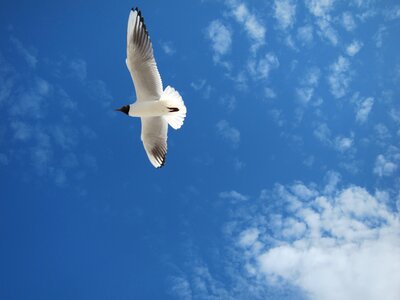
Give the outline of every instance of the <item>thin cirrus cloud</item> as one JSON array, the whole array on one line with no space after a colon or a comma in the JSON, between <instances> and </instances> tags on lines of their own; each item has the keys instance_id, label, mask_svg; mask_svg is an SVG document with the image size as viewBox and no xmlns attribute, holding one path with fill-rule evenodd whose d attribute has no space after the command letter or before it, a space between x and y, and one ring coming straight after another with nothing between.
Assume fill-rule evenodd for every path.
<instances>
[{"instance_id":1,"label":"thin cirrus cloud","mask_svg":"<svg viewBox=\"0 0 400 300\"><path fill-rule=\"evenodd\" d=\"M219 20L214 20L208 25L206 32L207 37L211 42L211 46L213 50L213 59L215 63L221 62L222 57L226 55L230 51L232 42L232 33L230 29Z\"/></svg>"},{"instance_id":2,"label":"thin cirrus cloud","mask_svg":"<svg viewBox=\"0 0 400 300\"><path fill-rule=\"evenodd\" d=\"M25 63L13 64L8 61L6 56L0 58L0 78L8 78L6 86L1 87L2 102L8 118L4 130L5 138L8 142L6 149L2 154L3 160L16 165L23 163L25 172L30 175L32 180L37 177L45 178L59 186L66 186L70 179L84 173L79 171L81 166L89 166L88 171L96 166L96 159L88 153L82 153L75 155L76 150L83 138L88 137L92 130L83 124L80 130L72 126L70 119L79 122L76 118L77 104L73 101L64 88L57 83L61 73L67 78L74 73L81 76L72 76L80 81L86 81L86 63L82 60L70 60L61 64L45 60L41 60L28 50L19 39L12 38L13 45ZM41 68L51 68L56 65L57 70L52 69L46 77L39 76L37 64L43 61ZM51 117L55 111L64 117L55 119ZM20 76L23 72L24 76Z\"/></svg>"},{"instance_id":3,"label":"thin cirrus cloud","mask_svg":"<svg viewBox=\"0 0 400 300\"><path fill-rule=\"evenodd\" d=\"M278 23L281 28L285 30L291 28L293 25L295 21L296 9L296 5L294 1L290 0L275 0L274 5L274 16Z\"/></svg>"},{"instance_id":4,"label":"thin cirrus cloud","mask_svg":"<svg viewBox=\"0 0 400 300\"><path fill-rule=\"evenodd\" d=\"M14 46L16 50L22 57L31 68L35 68L38 62L38 59L35 53L34 54L35 50L29 49L23 45L23 43L17 38L11 35L10 40L11 42Z\"/></svg>"},{"instance_id":5,"label":"thin cirrus cloud","mask_svg":"<svg viewBox=\"0 0 400 300\"><path fill-rule=\"evenodd\" d=\"M374 98L370 97L367 98L359 101L358 102L356 106L356 121L361 124L365 123L366 122L374 104Z\"/></svg>"},{"instance_id":6,"label":"thin cirrus cloud","mask_svg":"<svg viewBox=\"0 0 400 300\"><path fill-rule=\"evenodd\" d=\"M346 47L346 53L350 56L354 56L360 51L363 46L363 43L359 41L356 40L354 41Z\"/></svg>"},{"instance_id":7,"label":"thin cirrus cloud","mask_svg":"<svg viewBox=\"0 0 400 300\"><path fill-rule=\"evenodd\" d=\"M220 120L216 125L217 129L217 133L221 136L226 140L230 142L235 147L239 145L240 141L240 131L234 127L230 125L229 121L224 120Z\"/></svg>"},{"instance_id":8,"label":"thin cirrus cloud","mask_svg":"<svg viewBox=\"0 0 400 300\"><path fill-rule=\"evenodd\" d=\"M334 6L335 0L306 0L305 2L306 6L310 12L312 14L317 17L327 17L328 13L332 10L333 6Z\"/></svg>"},{"instance_id":9,"label":"thin cirrus cloud","mask_svg":"<svg viewBox=\"0 0 400 300\"><path fill-rule=\"evenodd\" d=\"M304 77L302 78L300 82L300 86L296 89L296 94L299 100L302 104L306 104L309 103L313 96L315 90L318 85L320 77L320 69L317 67L311 67L306 73Z\"/></svg>"},{"instance_id":10,"label":"thin cirrus cloud","mask_svg":"<svg viewBox=\"0 0 400 300\"><path fill-rule=\"evenodd\" d=\"M350 12L346 11L348 12L343 12L342 16L341 17L341 23L344 28L348 31L352 31L356 28L356 24L355 20L353 16Z\"/></svg>"},{"instance_id":11,"label":"thin cirrus cloud","mask_svg":"<svg viewBox=\"0 0 400 300\"><path fill-rule=\"evenodd\" d=\"M340 55L337 60L329 66L330 72L328 77L328 81L330 88L331 92L335 98L340 98L346 95L348 90L351 79L351 74L350 63L348 59Z\"/></svg>"},{"instance_id":12,"label":"thin cirrus cloud","mask_svg":"<svg viewBox=\"0 0 400 300\"><path fill-rule=\"evenodd\" d=\"M161 47L165 54L169 55L170 56L174 55L176 53L176 49L172 42L168 41L166 42L161 42Z\"/></svg>"},{"instance_id":13,"label":"thin cirrus cloud","mask_svg":"<svg viewBox=\"0 0 400 300\"><path fill-rule=\"evenodd\" d=\"M232 191L227 191L221 192L219 193L219 197L222 199L229 199L235 201L245 201L249 199L249 197L240 193L235 190L230 190Z\"/></svg>"},{"instance_id":14,"label":"thin cirrus cloud","mask_svg":"<svg viewBox=\"0 0 400 300\"><path fill-rule=\"evenodd\" d=\"M253 13L248 9L247 5L243 2L238 1L234 0L227 0L226 4L229 8L232 16L238 23L242 25L246 33L252 42L251 46L251 50L255 53L261 45L265 44L266 27L264 26L262 21Z\"/></svg>"},{"instance_id":15,"label":"thin cirrus cloud","mask_svg":"<svg viewBox=\"0 0 400 300\"><path fill-rule=\"evenodd\" d=\"M382 153L377 156L375 162L373 173L379 177L390 177L395 174L399 167L400 161L400 149L397 147L392 145L387 147L388 148L386 152L387 153L382 154Z\"/></svg>"},{"instance_id":16,"label":"thin cirrus cloud","mask_svg":"<svg viewBox=\"0 0 400 300\"><path fill-rule=\"evenodd\" d=\"M313 41L314 36L313 31L314 33L313 27L310 25L304 25L306 26L299 27L297 30L297 38L303 46L304 45L310 45Z\"/></svg>"},{"instance_id":17,"label":"thin cirrus cloud","mask_svg":"<svg viewBox=\"0 0 400 300\"><path fill-rule=\"evenodd\" d=\"M274 53L270 52L265 55L265 56L258 59L255 59L251 58L248 63L248 68L249 72L253 79L259 80L262 79L264 80L268 78L271 71L278 68L279 66L279 62L278 58Z\"/></svg>"}]
</instances>

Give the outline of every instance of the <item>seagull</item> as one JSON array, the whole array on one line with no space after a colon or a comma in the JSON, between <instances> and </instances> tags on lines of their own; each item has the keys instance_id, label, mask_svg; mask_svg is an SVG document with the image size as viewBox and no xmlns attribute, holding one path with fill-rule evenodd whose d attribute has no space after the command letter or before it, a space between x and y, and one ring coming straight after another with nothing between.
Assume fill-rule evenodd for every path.
<instances>
[{"instance_id":1,"label":"seagull","mask_svg":"<svg viewBox=\"0 0 400 300\"><path fill-rule=\"evenodd\" d=\"M136 93L136 101L132 104L123 106L116 110L132 117L140 117L142 126L141 131L141 139L148 157L152 165L156 168L164 166L166 158L167 148L167 140L168 124L174 129L179 129L183 124L187 111L181 95L173 88L169 86L163 89L162 81L157 66L153 53L153 47L140 10L136 7L131 9L128 21L127 34L127 53L126 64L133 81Z\"/></svg>"}]
</instances>

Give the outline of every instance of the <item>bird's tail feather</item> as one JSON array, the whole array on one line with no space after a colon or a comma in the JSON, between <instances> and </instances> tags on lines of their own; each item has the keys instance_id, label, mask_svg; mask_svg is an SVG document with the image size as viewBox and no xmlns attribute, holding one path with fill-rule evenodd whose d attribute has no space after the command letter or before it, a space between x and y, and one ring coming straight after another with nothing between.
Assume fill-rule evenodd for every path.
<instances>
[{"instance_id":1,"label":"bird's tail feather","mask_svg":"<svg viewBox=\"0 0 400 300\"><path fill-rule=\"evenodd\" d=\"M178 92L174 88L167 86L163 92L161 96L160 101L164 106L168 108L169 112L168 114L164 115L164 117L170 126L175 129L179 129L183 124L184 120L186 116L187 110L182 98Z\"/></svg>"}]
</instances>

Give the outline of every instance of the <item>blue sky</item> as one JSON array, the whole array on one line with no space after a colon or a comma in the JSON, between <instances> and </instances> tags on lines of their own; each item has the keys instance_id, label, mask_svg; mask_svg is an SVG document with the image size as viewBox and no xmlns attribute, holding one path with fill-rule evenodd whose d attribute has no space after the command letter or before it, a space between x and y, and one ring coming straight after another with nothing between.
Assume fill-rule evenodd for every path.
<instances>
[{"instance_id":1,"label":"blue sky","mask_svg":"<svg viewBox=\"0 0 400 300\"><path fill-rule=\"evenodd\" d=\"M400 105L400 4L396 1L283 0L265 1L228 0L180 1L120 1L116 4L108 1L21 1L2 1L0 8L0 164L1 191L0 210L0 298L8 299L398 299L400 295L400 191ZM179 131L169 130L169 149L166 167L156 171L149 162L140 140L140 121L115 113L113 109L134 101L134 89L125 63L126 25L131 6L139 6L145 18L164 85L172 85L182 94L189 112L184 125Z\"/></svg>"}]
</instances>

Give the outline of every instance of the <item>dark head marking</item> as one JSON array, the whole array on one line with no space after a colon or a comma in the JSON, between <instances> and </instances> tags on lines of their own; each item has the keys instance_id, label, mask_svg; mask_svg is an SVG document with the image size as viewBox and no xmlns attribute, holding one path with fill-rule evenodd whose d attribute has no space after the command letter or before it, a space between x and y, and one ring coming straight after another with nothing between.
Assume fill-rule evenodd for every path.
<instances>
[{"instance_id":1,"label":"dark head marking","mask_svg":"<svg viewBox=\"0 0 400 300\"><path fill-rule=\"evenodd\" d=\"M118 111L119 111L124 113L128 115L129 113L130 106L128 105L126 105L118 109L115 110Z\"/></svg>"}]
</instances>

